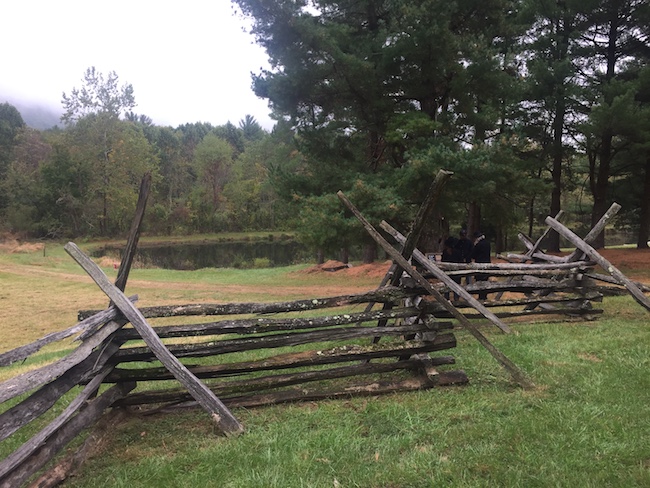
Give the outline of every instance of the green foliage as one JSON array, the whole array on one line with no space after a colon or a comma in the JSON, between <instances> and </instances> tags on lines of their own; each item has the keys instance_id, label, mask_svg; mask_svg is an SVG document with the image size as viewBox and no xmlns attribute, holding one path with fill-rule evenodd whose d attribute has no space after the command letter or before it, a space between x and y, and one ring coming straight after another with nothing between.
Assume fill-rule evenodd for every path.
<instances>
[{"instance_id":1,"label":"green foliage","mask_svg":"<svg viewBox=\"0 0 650 488\"><path fill-rule=\"evenodd\" d=\"M63 93L62 100L64 111L61 120L67 124L71 124L91 114L102 114L117 118L129 111L136 105L132 85L128 84L118 86L118 76L115 71L109 72L106 77L93 67L87 69L84 75L82 88L73 88L69 96Z\"/></svg>"},{"instance_id":2,"label":"green foliage","mask_svg":"<svg viewBox=\"0 0 650 488\"><path fill-rule=\"evenodd\" d=\"M18 110L12 105L6 102L0 104L0 183L5 178L10 164L13 158L13 154L19 133L26 126ZM0 212L7 204L7 200L4 192L0 192Z\"/></svg>"}]
</instances>

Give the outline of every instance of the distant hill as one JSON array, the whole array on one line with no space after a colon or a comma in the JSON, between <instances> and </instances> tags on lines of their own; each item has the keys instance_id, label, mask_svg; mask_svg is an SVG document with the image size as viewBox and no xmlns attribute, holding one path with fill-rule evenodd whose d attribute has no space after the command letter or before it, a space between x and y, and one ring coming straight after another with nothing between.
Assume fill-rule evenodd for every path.
<instances>
[{"instance_id":1,"label":"distant hill","mask_svg":"<svg viewBox=\"0 0 650 488\"><path fill-rule=\"evenodd\" d=\"M18 100L0 95L0 103L8 102L15 107L20 112L23 119L27 126L40 130L44 130L52 128L57 125L61 126L60 118L62 111L58 112L50 106L36 102Z\"/></svg>"}]
</instances>

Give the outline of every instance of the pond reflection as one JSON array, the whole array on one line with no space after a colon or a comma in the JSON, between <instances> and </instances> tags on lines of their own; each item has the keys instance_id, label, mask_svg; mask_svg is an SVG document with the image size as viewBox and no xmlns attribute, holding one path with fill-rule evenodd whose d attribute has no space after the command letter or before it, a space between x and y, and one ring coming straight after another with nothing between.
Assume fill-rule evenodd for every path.
<instances>
[{"instance_id":1,"label":"pond reflection","mask_svg":"<svg viewBox=\"0 0 650 488\"><path fill-rule=\"evenodd\" d=\"M138 248L135 259L139 266L181 270L194 270L204 268L222 268L227 267L240 268L285 266L307 260L309 255L304 246L298 242L289 240L277 241L262 241L224 242L193 244L180 244L157 246L142 246ZM120 259L123 248L107 246L93 253L93 257L107 256Z\"/></svg>"}]
</instances>

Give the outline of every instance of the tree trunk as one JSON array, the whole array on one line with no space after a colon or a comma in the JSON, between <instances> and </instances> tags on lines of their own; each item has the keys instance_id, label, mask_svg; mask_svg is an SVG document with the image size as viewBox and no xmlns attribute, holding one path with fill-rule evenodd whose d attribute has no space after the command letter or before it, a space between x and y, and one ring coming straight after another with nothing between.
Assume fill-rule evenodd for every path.
<instances>
[{"instance_id":1,"label":"tree trunk","mask_svg":"<svg viewBox=\"0 0 650 488\"><path fill-rule=\"evenodd\" d=\"M590 169L590 179L592 183L592 190L594 201L591 218L592 228L605 213L608 207L607 200L611 162L613 155L613 149L614 129L609 126L604 129L600 138L599 163L598 167ZM606 52L607 66L603 91L604 95L604 102L607 106L611 106L613 102L613 96L607 89L615 75L615 68L617 57L618 27L618 17L614 15L609 24L608 43ZM605 231L603 230L593 243L594 249L605 248Z\"/></svg>"},{"instance_id":2,"label":"tree trunk","mask_svg":"<svg viewBox=\"0 0 650 488\"><path fill-rule=\"evenodd\" d=\"M339 259L342 263L347 264L349 263L349 249L346 245L340 249L340 259Z\"/></svg>"},{"instance_id":3,"label":"tree trunk","mask_svg":"<svg viewBox=\"0 0 650 488\"><path fill-rule=\"evenodd\" d=\"M555 119L553 125L553 160L552 175L553 187L551 196L550 215L554 216L557 215L561 208L561 197L563 150L562 138L563 134L565 107L564 99L561 94L556 106ZM548 239L548 250L554 252L560 251L560 237L558 233L554 232L549 234Z\"/></svg>"},{"instance_id":4,"label":"tree trunk","mask_svg":"<svg viewBox=\"0 0 650 488\"><path fill-rule=\"evenodd\" d=\"M473 233L480 230L481 215L480 206L475 202L471 202L468 207L467 232L468 238L472 239Z\"/></svg>"},{"instance_id":5,"label":"tree trunk","mask_svg":"<svg viewBox=\"0 0 650 488\"><path fill-rule=\"evenodd\" d=\"M595 175L594 174L593 196L594 202L591 217L591 225L593 228L608 209L607 198L611 157L612 138L613 138L611 129L606 130L601 139L601 149L599 157L600 161ZM593 243L594 249L600 249L605 247L605 229L596 238Z\"/></svg>"},{"instance_id":6,"label":"tree trunk","mask_svg":"<svg viewBox=\"0 0 650 488\"><path fill-rule=\"evenodd\" d=\"M504 231L502 226L497 227L497 231L495 243L495 252L497 253L501 253L505 251L506 249L506 232Z\"/></svg>"},{"instance_id":7,"label":"tree trunk","mask_svg":"<svg viewBox=\"0 0 650 488\"><path fill-rule=\"evenodd\" d=\"M642 249L646 249L649 247L648 242L650 239L650 156L646 159L645 170L644 187L641 199L640 206L639 229L637 244L637 248Z\"/></svg>"},{"instance_id":8,"label":"tree trunk","mask_svg":"<svg viewBox=\"0 0 650 488\"><path fill-rule=\"evenodd\" d=\"M371 264L376 260L378 256L377 247L375 243L368 243L364 244L363 249L363 264Z\"/></svg>"}]
</instances>

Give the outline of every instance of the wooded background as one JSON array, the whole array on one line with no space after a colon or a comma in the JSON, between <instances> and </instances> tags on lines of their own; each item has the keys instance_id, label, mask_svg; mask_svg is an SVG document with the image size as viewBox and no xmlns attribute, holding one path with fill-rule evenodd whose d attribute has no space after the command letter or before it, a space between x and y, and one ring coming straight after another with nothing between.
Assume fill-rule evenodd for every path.
<instances>
[{"instance_id":1,"label":"wooded background","mask_svg":"<svg viewBox=\"0 0 650 488\"><path fill-rule=\"evenodd\" d=\"M591 228L615 199L623 206L615 225L635 234L638 247L647 247L650 236L650 134L649 3L639 0L547 1L543 0L381 1L298 1L232 0L252 22L252 37L265 49L274 68L252 75L255 93L268 101L277 125L269 134L249 115L220 127L198 122L172 127L155 126L147 115L134 113L134 88L112 72L104 75L89 67L80 86L63 95L62 126L43 131L27 127L15 106L0 103L0 230L35 237L121 236L127 232L143 173L153 174L153 189L145 231L150 234L183 234L205 232L296 229L302 242L323 254L346 253L351 246L366 245L365 261L372 260L377 249L339 203L335 192L343 190L375 225L383 218L398 225L410 222L438 169L456 173L419 247L425 252L436 247L438 239L466 225L470 232L480 228L500 252L514 242L517 230L542 226L544 217L565 211L565 223L578 231ZM554 233L548 249L556 250L561 243ZM593 245L602 248L603 235Z\"/></svg>"}]
</instances>

